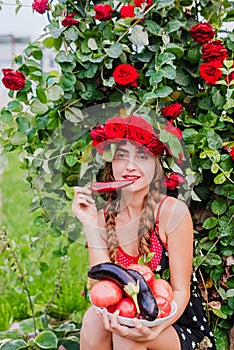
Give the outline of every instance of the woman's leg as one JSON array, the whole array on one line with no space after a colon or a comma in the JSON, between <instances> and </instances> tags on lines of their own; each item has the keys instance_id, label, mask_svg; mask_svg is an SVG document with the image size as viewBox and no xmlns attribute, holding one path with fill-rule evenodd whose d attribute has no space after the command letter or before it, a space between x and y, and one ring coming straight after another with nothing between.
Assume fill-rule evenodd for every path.
<instances>
[{"instance_id":1,"label":"woman's leg","mask_svg":"<svg viewBox=\"0 0 234 350\"><path fill-rule=\"evenodd\" d=\"M160 333L158 337L154 340L149 342L137 342L130 340L129 339L120 337L114 334L113 335L113 350L123 350L121 349L131 350L181 350L181 347L179 338L177 334L177 333L173 327L168 327L167 329Z\"/></svg>"},{"instance_id":2,"label":"woman's leg","mask_svg":"<svg viewBox=\"0 0 234 350\"><path fill-rule=\"evenodd\" d=\"M112 350L112 340L111 333L104 329L102 320L96 313L95 309L92 307L90 307L85 314L82 321L82 325L80 337L80 350L95 350L99 349L106 350Z\"/></svg>"}]
</instances>

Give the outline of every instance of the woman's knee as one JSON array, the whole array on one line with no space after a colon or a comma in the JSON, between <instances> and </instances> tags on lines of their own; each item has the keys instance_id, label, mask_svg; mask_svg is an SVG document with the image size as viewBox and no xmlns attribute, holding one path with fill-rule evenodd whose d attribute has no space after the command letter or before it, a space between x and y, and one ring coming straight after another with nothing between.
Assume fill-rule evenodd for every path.
<instances>
[{"instance_id":1,"label":"woman's knee","mask_svg":"<svg viewBox=\"0 0 234 350\"><path fill-rule=\"evenodd\" d=\"M111 346L111 335L108 331L107 332L103 326L102 320L98 317L94 308L90 307L85 314L82 321L82 324L80 336L81 350L88 350L97 349L100 343L100 347L102 345L101 344L105 343L107 347L104 349L108 349L108 345ZM109 349L113 349L110 346Z\"/></svg>"},{"instance_id":2,"label":"woman's knee","mask_svg":"<svg viewBox=\"0 0 234 350\"><path fill-rule=\"evenodd\" d=\"M130 350L144 350L147 348L140 343L129 339L127 338L121 337L117 335L113 334L113 350L125 349Z\"/></svg>"}]
</instances>

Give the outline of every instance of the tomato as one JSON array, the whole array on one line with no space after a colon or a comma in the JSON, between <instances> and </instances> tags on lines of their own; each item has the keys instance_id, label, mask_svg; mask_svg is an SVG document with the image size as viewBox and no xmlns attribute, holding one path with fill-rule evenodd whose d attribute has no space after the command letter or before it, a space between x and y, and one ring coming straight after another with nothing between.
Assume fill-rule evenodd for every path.
<instances>
[{"instance_id":1,"label":"tomato","mask_svg":"<svg viewBox=\"0 0 234 350\"><path fill-rule=\"evenodd\" d=\"M173 299L174 293L172 288L170 284L165 280L161 278L154 280L152 288L151 288L153 293L155 297L160 296L161 296L167 299L171 302Z\"/></svg>"},{"instance_id":2,"label":"tomato","mask_svg":"<svg viewBox=\"0 0 234 350\"><path fill-rule=\"evenodd\" d=\"M149 266L142 264L132 264L128 266L128 269L132 269L135 270L141 274L144 278L149 286L152 287L154 282L154 274L152 270L151 270Z\"/></svg>"},{"instance_id":3,"label":"tomato","mask_svg":"<svg viewBox=\"0 0 234 350\"><path fill-rule=\"evenodd\" d=\"M157 306L158 304L159 312L157 318L163 318L169 315L171 311L171 302L167 299L161 296L156 296Z\"/></svg>"},{"instance_id":4,"label":"tomato","mask_svg":"<svg viewBox=\"0 0 234 350\"><path fill-rule=\"evenodd\" d=\"M123 291L118 285L111 281L106 280L102 280L102 281L95 283L92 287L90 293L90 298L92 303L96 306L102 308L106 308L111 305L115 305L122 299L123 295Z\"/></svg>"},{"instance_id":5,"label":"tomato","mask_svg":"<svg viewBox=\"0 0 234 350\"><path fill-rule=\"evenodd\" d=\"M131 318L135 317L137 313L136 306L132 299L131 299L127 297L125 298L124 298L117 304L116 309L117 310L119 310L119 316L128 317L126 318Z\"/></svg>"},{"instance_id":6,"label":"tomato","mask_svg":"<svg viewBox=\"0 0 234 350\"><path fill-rule=\"evenodd\" d=\"M107 311L110 313L114 313L116 310L116 305L111 305L107 307Z\"/></svg>"}]
</instances>

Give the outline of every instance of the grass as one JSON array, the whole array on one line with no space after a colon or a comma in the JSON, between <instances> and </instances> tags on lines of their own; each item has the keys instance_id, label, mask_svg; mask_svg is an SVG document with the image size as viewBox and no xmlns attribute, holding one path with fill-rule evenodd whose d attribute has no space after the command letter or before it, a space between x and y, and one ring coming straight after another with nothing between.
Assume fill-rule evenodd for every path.
<instances>
[{"instance_id":1,"label":"grass","mask_svg":"<svg viewBox=\"0 0 234 350\"><path fill-rule=\"evenodd\" d=\"M88 301L80 294L86 283L88 266L88 259L87 252L84 247L84 237L80 236L78 240L71 245L65 258L53 257L52 252L55 249L61 244L67 244L67 237L57 238L47 234L43 236L36 225L34 224L34 220L38 213L33 213L29 211L30 204L32 199L32 194L24 179L25 175L25 170L20 169L20 164L16 153L8 153L9 164L4 169L0 185L2 196L2 214L0 226L4 227L13 250L13 254L7 250L0 255L0 331L7 330L13 322L22 320L31 317L31 313L26 293L18 275L17 265L11 255L16 254L17 258L24 273L26 283L34 304L34 308L37 315L43 314L48 303L52 300L49 314L57 320L69 319L80 322L87 307ZM32 238L42 236L34 245Z\"/></svg>"}]
</instances>

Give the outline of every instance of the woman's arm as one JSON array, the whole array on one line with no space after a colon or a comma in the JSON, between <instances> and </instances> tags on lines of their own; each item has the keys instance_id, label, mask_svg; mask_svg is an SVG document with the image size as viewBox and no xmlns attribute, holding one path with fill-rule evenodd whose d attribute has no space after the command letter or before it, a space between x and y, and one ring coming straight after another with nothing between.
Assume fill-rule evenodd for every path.
<instances>
[{"instance_id":1,"label":"woman's arm","mask_svg":"<svg viewBox=\"0 0 234 350\"><path fill-rule=\"evenodd\" d=\"M162 330L173 324L183 313L188 303L190 296L190 285L192 270L193 248L193 225L190 213L185 203L170 196L166 201L161 215L160 222L164 228L167 240L170 274L170 283L174 292L174 299L177 305L177 312L171 319L159 326Z\"/></svg>"},{"instance_id":2,"label":"woman's arm","mask_svg":"<svg viewBox=\"0 0 234 350\"><path fill-rule=\"evenodd\" d=\"M92 197L91 192L88 188L84 187L74 187L74 197L72 205L72 210L74 215L79 219L83 226L83 232L86 237L89 254L89 260L90 266L103 262L109 261L108 252L107 246L105 238L105 225L104 220L103 213L97 211L94 199Z\"/></svg>"}]
</instances>

